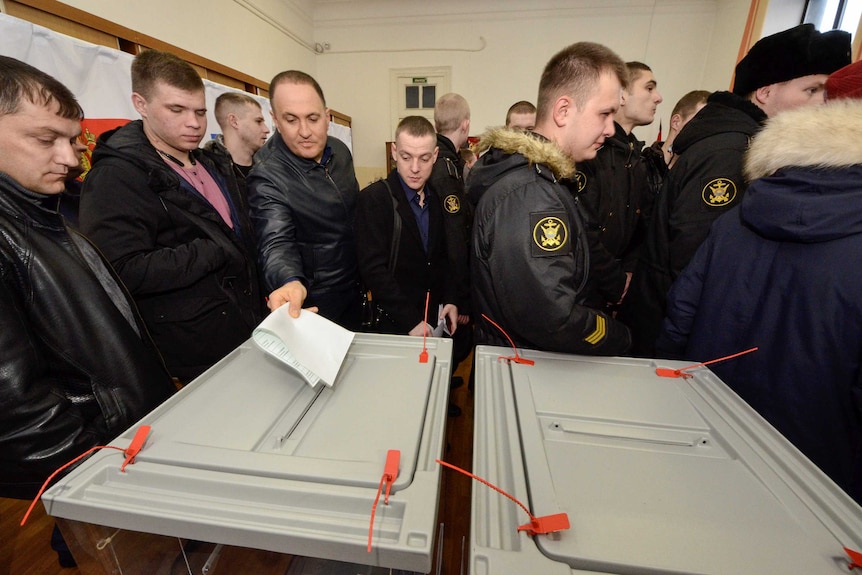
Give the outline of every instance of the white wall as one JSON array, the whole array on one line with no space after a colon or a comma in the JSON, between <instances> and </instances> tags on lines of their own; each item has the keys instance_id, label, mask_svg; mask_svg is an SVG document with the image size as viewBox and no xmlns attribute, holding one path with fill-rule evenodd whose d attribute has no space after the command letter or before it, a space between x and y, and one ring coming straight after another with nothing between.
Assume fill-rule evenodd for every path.
<instances>
[{"instance_id":1,"label":"white wall","mask_svg":"<svg viewBox=\"0 0 862 575\"><path fill-rule=\"evenodd\" d=\"M390 125L389 69L416 66L451 66L452 90L465 96L472 108L472 135L478 135L488 127L503 124L508 106L521 98L535 102L540 74L547 60L562 47L577 41L596 41L610 46L625 60L640 60L652 66L665 100L652 127L638 129L637 136L651 142L658 132L658 117L662 117L666 134L671 109L677 100L690 89L728 89L748 11L749 0L641 0L577 1L547 0L531 3L532 9L525 12L523 0L422 1L402 0L394 13L385 1L322 1L315 10L315 41L331 47L316 59L316 77L323 86L329 105L353 116L355 165L361 176L375 170L382 173L385 160L383 142L391 140L394 127Z\"/></svg>"}]
</instances>

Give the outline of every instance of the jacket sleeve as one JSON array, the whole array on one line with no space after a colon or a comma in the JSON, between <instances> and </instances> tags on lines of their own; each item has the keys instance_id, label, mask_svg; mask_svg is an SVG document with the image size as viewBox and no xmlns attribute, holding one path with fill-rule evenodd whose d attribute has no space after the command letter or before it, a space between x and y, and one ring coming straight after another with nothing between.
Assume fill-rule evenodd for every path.
<instances>
[{"instance_id":1,"label":"jacket sleeve","mask_svg":"<svg viewBox=\"0 0 862 575\"><path fill-rule=\"evenodd\" d=\"M616 355L624 353L630 345L630 336L626 327L602 313L581 304L579 291L582 284L586 262L578 263L577 250L583 250L582 223L571 198L565 203L560 195L569 193L560 186L528 185L515 190L492 206L486 204L487 221L475 222L480 243L475 249L483 258L493 285L485 287L493 292L503 318L490 318L513 331L512 337L530 346L543 350L596 355ZM535 219L545 215L559 216L567 227L569 248L545 253L535 249Z\"/></svg>"},{"instance_id":2,"label":"jacket sleeve","mask_svg":"<svg viewBox=\"0 0 862 575\"><path fill-rule=\"evenodd\" d=\"M708 238L700 247L691 261L680 276L673 283L668 295L666 315L656 343L656 356L669 359L684 359L693 325L696 317L703 288L707 264L711 250L712 241Z\"/></svg>"},{"instance_id":3,"label":"jacket sleeve","mask_svg":"<svg viewBox=\"0 0 862 575\"><path fill-rule=\"evenodd\" d=\"M166 203L150 188L145 172L129 172L109 163L108 165L98 165L87 175L82 193L79 218L81 229L97 246L114 267L131 293L135 295L156 294L191 286L228 263L228 255L216 242L207 238L194 238L187 242L169 246L159 245L159 233L165 233L164 227L171 226L171 217L186 217Z\"/></svg>"},{"instance_id":4,"label":"jacket sleeve","mask_svg":"<svg viewBox=\"0 0 862 575\"><path fill-rule=\"evenodd\" d=\"M286 190L282 190L275 182L254 171L248 179L248 197L251 213L251 220L256 234L260 266L267 293L277 289L293 279L298 279L308 286L310 280L305 276L301 251L296 239L296 228L293 211L286 199Z\"/></svg>"},{"instance_id":5,"label":"jacket sleeve","mask_svg":"<svg viewBox=\"0 0 862 575\"><path fill-rule=\"evenodd\" d=\"M392 201L389 193L382 183L375 183L359 193L356 204L355 222L357 253L359 272L365 287L371 291L373 300L381 306L395 323L398 330L406 334L422 320L422 311L417 311L410 304L388 267L391 250L394 218ZM402 235L405 228L402 224Z\"/></svg>"},{"instance_id":6,"label":"jacket sleeve","mask_svg":"<svg viewBox=\"0 0 862 575\"><path fill-rule=\"evenodd\" d=\"M712 223L721 215L736 206L744 193L745 185L741 170L747 138L731 134L724 136L708 150L687 150L668 174L668 263L673 280L681 273L709 233ZM709 185L717 181L732 182L733 196L723 204L709 205L705 198L709 193Z\"/></svg>"},{"instance_id":7,"label":"jacket sleeve","mask_svg":"<svg viewBox=\"0 0 862 575\"><path fill-rule=\"evenodd\" d=\"M67 399L62 389L62 382L50 375L44 360L36 348L38 338L28 327L22 300L10 290L5 282L0 281L0 348L3 352L0 356L0 448L2 463L0 467L0 493L9 497L32 497L50 473L106 438L106 428L97 426L92 417L85 417L75 405Z\"/></svg>"}]
</instances>

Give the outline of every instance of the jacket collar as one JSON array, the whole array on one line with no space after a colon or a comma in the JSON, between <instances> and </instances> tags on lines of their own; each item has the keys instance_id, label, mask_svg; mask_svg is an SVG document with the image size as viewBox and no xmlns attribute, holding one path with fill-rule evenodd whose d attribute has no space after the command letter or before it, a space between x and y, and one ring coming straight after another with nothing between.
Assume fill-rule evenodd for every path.
<instances>
[{"instance_id":1,"label":"jacket collar","mask_svg":"<svg viewBox=\"0 0 862 575\"><path fill-rule=\"evenodd\" d=\"M59 196L39 194L26 189L6 174L0 171L0 211L15 218L29 218L42 226L60 230L65 227L62 215L58 213L57 208L59 204Z\"/></svg>"},{"instance_id":2,"label":"jacket collar","mask_svg":"<svg viewBox=\"0 0 862 575\"><path fill-rule=\"evenodd\" d=\"M498 128L485 133L481 137L476 150L479 154L491 148L496 148L508 154L520 154L525 157L530 164L542 164L551 169L556 179L561 179L571 177L575 170L574 163L555 143L540 135L535 133L503 128Z\"/></svg>"},{"instance_id":3,"label":"jacket collar","mask_svg":"<svg viewBox=\"0 0 862 575\"><path fill-rule=\"evenodd\" d=\"M744 174L749 181L772 174L782 167L839 168L862 164L862 144L859 139L862 132L862 100L847 99L829 102L822 106L809 106L783 112L768 120L765 127L754 139L745 160Z\"/></svg>"}]
</instances>

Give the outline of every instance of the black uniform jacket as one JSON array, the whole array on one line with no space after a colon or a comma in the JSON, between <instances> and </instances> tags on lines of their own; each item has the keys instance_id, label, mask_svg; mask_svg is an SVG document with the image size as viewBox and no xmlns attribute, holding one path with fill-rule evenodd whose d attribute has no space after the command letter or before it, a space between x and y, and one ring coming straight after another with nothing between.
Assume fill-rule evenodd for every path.
<instances>
[{"instance_id":1,"label":"black uniform jacket","mask_svg":"<svg viewBox=\"0 0 862 575\"><path fill-rule=\"evenodd\" d=\"M639 264L619 317L632 329L635 343L634 352L639 355L650 357L665 313L667 294L673 281L679 276L709 232L710 226L718 217L739 204L746 187L742 173L743 157L751 138L760 128L767 116L756 106L747 100L728 92L717 92L709 98L708 103L681 131L674 143L674 149L680 156L669 174L657 199Z\"/></svg>"},{"instance_id":2,"label":"black uniform jacket","mask_svg":"<svg viewBox=\"0 0 862 575\"><path fill-rule=\"evenodd\" d=\"M589 266L589 250L583 221L575 199L557 179L573 174L573 163L555 144L536 134L500 129L484 135L479 143L479 150L488 149L469 173L467 184L469 199L477 203L473 231L473 302L478 314L483 314L503 328L518 346L542 350L599 355L620 355L629 347L630 337L625 326L596 310L584 305ZM490 322L477 318L476 343L508 345L507 340Z\"/></svg>"},{"instance_id":3,"label":"black uniform jacket","mask_svg":"<svg viewBox=\"0 0 862 575\"><path fill-rule=\"evenodd\" d=\"M447 137L437 134L439 153L429 181L443 208L443 220L448 253L451 265L449 271L453 276L457 286L457 304L460 314L470 315L470 294L469 261L470 239L473 215L472 206L466 197L463 179L463 164L459 152Z\"/></svg>"}]
</instances>

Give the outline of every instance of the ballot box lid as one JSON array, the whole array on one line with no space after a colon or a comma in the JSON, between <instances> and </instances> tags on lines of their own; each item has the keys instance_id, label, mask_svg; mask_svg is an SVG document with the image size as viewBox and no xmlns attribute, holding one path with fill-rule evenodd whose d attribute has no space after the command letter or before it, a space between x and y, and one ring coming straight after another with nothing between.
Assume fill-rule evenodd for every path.
<instances>
[{"instance_id":1,"label":"ballot box lid","mask_svg":"<svg viewBox=\"0 0 862 575\"><path fill-rule=\"evenodd\" d=\"M298 374L248 341L111 443L126 448L140 425L151 425L149 437L133 463L121 471L122 451L100 450L43 495L47 512L56 517L144 532L406 570L429 572L436 518L440 471L435 461L442 453L451 365L451 340L428 338L429 361L420 363L421 338L357 333L334 385L310 387ZM387 505L382 496L376 510L371 553L367 548L371 511L390 450L400 451L400 462Z\"/></svg>"},{"instance_id":2,"label":"ballot box lid","mask_svg":"<svg viewBox=\"0 0 862 575\"><path fill-rule=\"evenodd\" d=\"M473 482L471 574L560 573L681 574L848 573L848 558L842 547L862 549L862 509L707 368L692 369L690 378L659 377L655 367L679 368L690 364L628 358L598 358L526 351L521 355L536 362L532 366L499 359L512 354L510 349L479 346L475 353L475 422L473 472L518 498L538 517L566 512L571 528L556 533L532 536L516 528L529 522L528 514L499 493Z\"/></svg>"}]
</instances>

